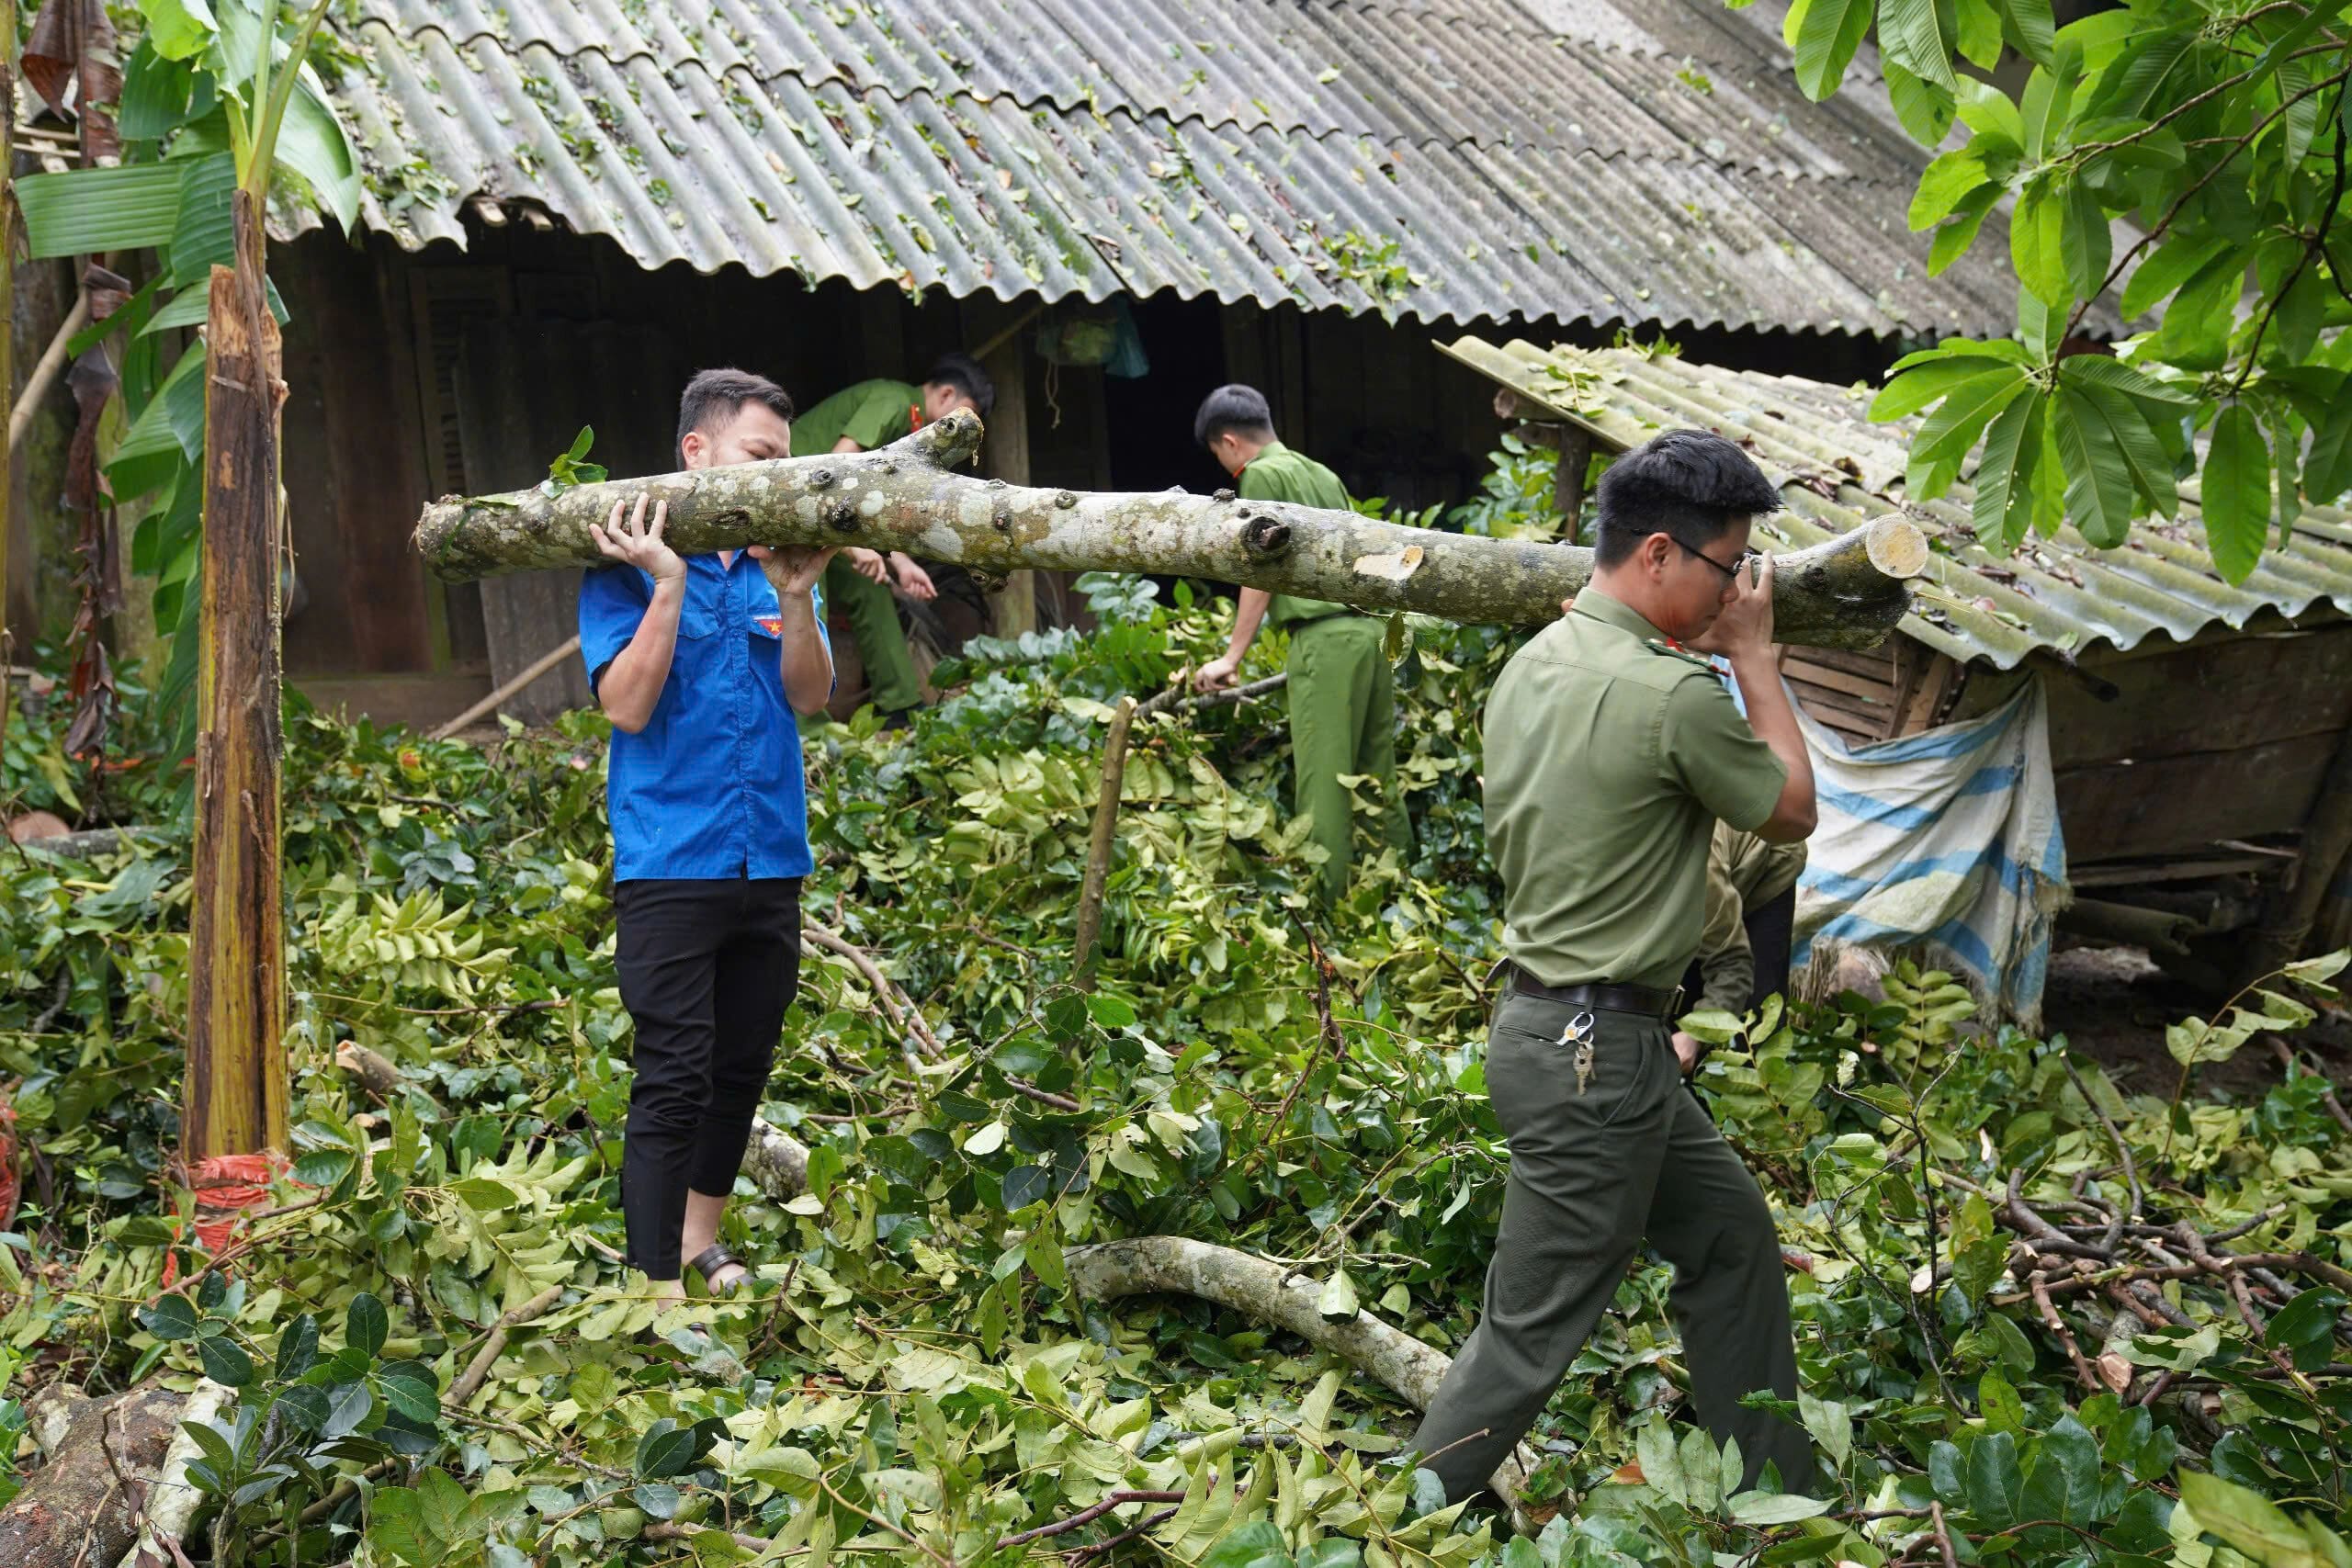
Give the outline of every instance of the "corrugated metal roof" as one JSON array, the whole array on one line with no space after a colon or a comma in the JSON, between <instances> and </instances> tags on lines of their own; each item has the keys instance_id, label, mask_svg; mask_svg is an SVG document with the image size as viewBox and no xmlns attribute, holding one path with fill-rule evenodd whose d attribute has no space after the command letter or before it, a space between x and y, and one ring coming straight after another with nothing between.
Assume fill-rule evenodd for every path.
<instances>
[{"instance_id":1,"label":"corrugated metal roof","mask_svg":"<svg viewBox=\"0 0 2352 1568\"><path fill-rule=\"evenodd\" d=\"M2036 651L2070 658L2099 641L2127 650L2158 632L2183 642L2213 625L2241 627L2266 612L2295 618L2318 606L2352 614L2352 517L2337 508L2307 508L2285 547L2270 550L2243 585L2224 583L2207 555L2195 484L2183 485L2179 518L2137 524L2122 547L2095 549L2070 527L2004 557L1977 545L1970 519L1973 491L1963 482L1934 502L1908 504L1902 492L1913 421L1872 424L1866 415L1874 389L1726 369L1634 350L1588 351L1464 337L1443 351L1561 417L1582 424L1619 448L1638 445L1661 428L1699 425L1740 438L1780 485L1790 507L1772 525L1804 546L1894 511L1910 516L1937 544L1929 572L1935 587L1901 629L1953 657L2010 669Z\"/></svg>"},{"instance_id":2,"label":"corrugated metal roof","mask_svg":"<svg viewBox=\"0 0 2352 1568\"><path fill-rule=\"evenodd\" d=\"M594 51L617 62L642 56L670 69L695 61L715 75L744 71L763 84L789 74L808 89L834 81L859 92L1012 100L1022 107L1114 109L1181 122L1371 137L1397 145L1505 144L1702 162L1785 175L1909 183L1924 160L1896 126L1808 104L1787 67L1754 45L1749 28L1702 38L1700 52L1669 51L1644 28L1589 25L1620 15L1607 5L1587 5L1581 32L1558 33L1509 0L1454 0L1443 8L1303 3L1299 0L941 0L919 6L808 5L801 0L361 0L360 14L411 39L434 31L459 46L485 39L511 51L540 44L565 57Z\"/></svg>"},{"instance_id":3,"label":"corrugated metal roof","mask_svg":"<svg viewBox=\"0 0 2352 1568\"><path fill-rule=\"evenodd\" d=\"M1540 0L941 0L918 6L727 0L696 10L677 0L363 0L364 18L341 29L364 63L336 84L368 169L365 220L410 243L462 239L466 197L535 198L581 231L608 234L649 268L671 262L1001 295L1199 294L1433 319L1756 327L1874 333L1989 331L2007 322L2013 298L1996 235L1940 278L1925 277L1925 242L1901 222L1919 152L1867 109L1805 106L1751 25L1680 17L1716 0L1546 9ZM1652 23L1668 13L1712 57L1664 53Z\"/></svg>"}]
</instances>

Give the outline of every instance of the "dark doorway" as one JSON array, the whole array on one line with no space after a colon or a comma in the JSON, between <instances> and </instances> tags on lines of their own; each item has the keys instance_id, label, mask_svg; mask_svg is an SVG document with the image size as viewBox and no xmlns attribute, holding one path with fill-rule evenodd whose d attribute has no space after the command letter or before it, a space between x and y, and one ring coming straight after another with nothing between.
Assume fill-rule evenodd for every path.
<instances>
[{"instance_id":1,"label":"dark doorway","mask_svg":"<svg viewBox=\"0 0 2352 1568\"><path fill-rule=\"evenodd\" d=\"M1153 491L1178 485L1204 493L1228 482L1203 449L1192 443L1192 419L1202 399L1227 378L1219 305L1212 297L1182 301L1163 294L1133 304L1133 312L1150 366L1148 375L1133 378L1106 378L1103 382L1111 486L1117 491Z\"/></svg>"}]
</instances>

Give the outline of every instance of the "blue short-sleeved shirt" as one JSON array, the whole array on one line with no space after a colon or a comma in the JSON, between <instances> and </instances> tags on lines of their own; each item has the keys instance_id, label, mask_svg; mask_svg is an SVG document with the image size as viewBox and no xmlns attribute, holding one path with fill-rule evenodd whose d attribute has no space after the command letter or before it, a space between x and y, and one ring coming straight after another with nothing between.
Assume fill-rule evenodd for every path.
<instances>
[{"instance_id":1,"label":"blue short-sleeved shirt","mask_svg":"<svg viewBox=\"0 0 2352 1568\"><path fill-rule=\"evenodd\" d=\"M781 604L760 563L740 551L728 568L716 554L690 556L673 664L648 724L638 734L614 729L608 768L608 808L615 846L615 880L799 877L812 870L798 728L782 683ZM578 608L582 649L593 686L633 637L652 598L652 577L634 566L615 565L585 573ZM812 589L821 635L822 604Z\"/></svg>"}]
</instances>

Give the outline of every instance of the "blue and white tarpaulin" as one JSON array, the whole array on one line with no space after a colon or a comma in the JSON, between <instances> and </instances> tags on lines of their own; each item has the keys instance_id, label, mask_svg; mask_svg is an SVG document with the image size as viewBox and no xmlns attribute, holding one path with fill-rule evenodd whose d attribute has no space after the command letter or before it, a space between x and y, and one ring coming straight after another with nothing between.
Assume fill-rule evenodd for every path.
<instances>
[{"instance_id":1,"label":"blue and white tarpaulin","mask_svg":"<svg viewBox=\"0 0 2352 1568\"><path fill-rule=\"evenodd\" d=\"M1891 954L1908 953L1952 973L2003 1019L2038 1029L2054 915L2067 899L2064 852L2048 746L2046 695L2038 678L1998 708L1980 717L1888 741L1852 746L1797 709L1815 762L1820 818L1797 894L1792 968L1826 974L1839 948L1861 947Z\"/></svg>"}]
</instances>

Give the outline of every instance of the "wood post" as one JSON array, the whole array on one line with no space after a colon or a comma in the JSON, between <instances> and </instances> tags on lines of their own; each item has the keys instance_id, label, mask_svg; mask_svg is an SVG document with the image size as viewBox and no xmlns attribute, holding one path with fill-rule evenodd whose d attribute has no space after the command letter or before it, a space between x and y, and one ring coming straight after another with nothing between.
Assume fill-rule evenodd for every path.
<instances>
[{"instance_id":1,"label":"wood post","mask_svg":"<svg viewBox=\"0 0 2352 1568\"><path fill-rule=\"evenodd\" d=\"M1581 510L1585 495L1585 479L1591 454L1591 434L1581 426L1573 424L1563 427L1557 449L1554 505L1562 521L1561 537L1570 543L1581 544Z\"/></svg>"},{"instance_id":2,"label":"wood post","mask_svg":"<svg viewBox=\"0 0 2352 1568\"><path fill-rule=\"evenodd\" d=\"M262 212L254 193L240 187L232 197L235 266L211 269L207 365L193 894L189 950L190 1013L182 1112L183 1154L189 1159L286 1146L288 1108L280 833L280 410L285 393L278 328L266 306Z\"/></svg>"},{"instance_id":3,"label":"wood post","mask_svg":"<svg viewBox=\"0 0 2352 1568\"><path fill-rule=\"evenodd\" d=\"M18 60L17 6L15 0L6 0L5 39L0 39L0 396L13 399L15 386L13 344L14 299L14 265L17 207L13 183ZM14 649L6 626L9 547L13 530L13 442L0 452L0 735L5 735L8 705L7 667Z\"/></svg>"},{"instance_id":4,"label":"wood post","mask_svg":"<svg viewBox=\"0 0 2352 1568\"><path fill-rule=\"evenodd\" d=\"M1137 705L1133 696L1124 696L1114 714L1106 736L1098 799L1078 911L1072 976L1081 989L1091 990L1094 954L1100 930L1102 905L1116 829L1129 738Z\"/></svg>"},{"instance_id":5,"label":"wood post","mask_svg":"<svg viewBox=\"0 0 2352 1568\"><path fill-rule=\"evenodd\" d=\"M982 365L995 385L995 401L988 421L982 460L986 476L1018 487L1031 484L1029 410L1026 401L1026 359L1023 332L1016 330L989 348ZM1010 639L1038 628L1036 572L1023 569L1009 573L1002 586L989 594L992 636Z\"/></svg>"}]
</instances>

